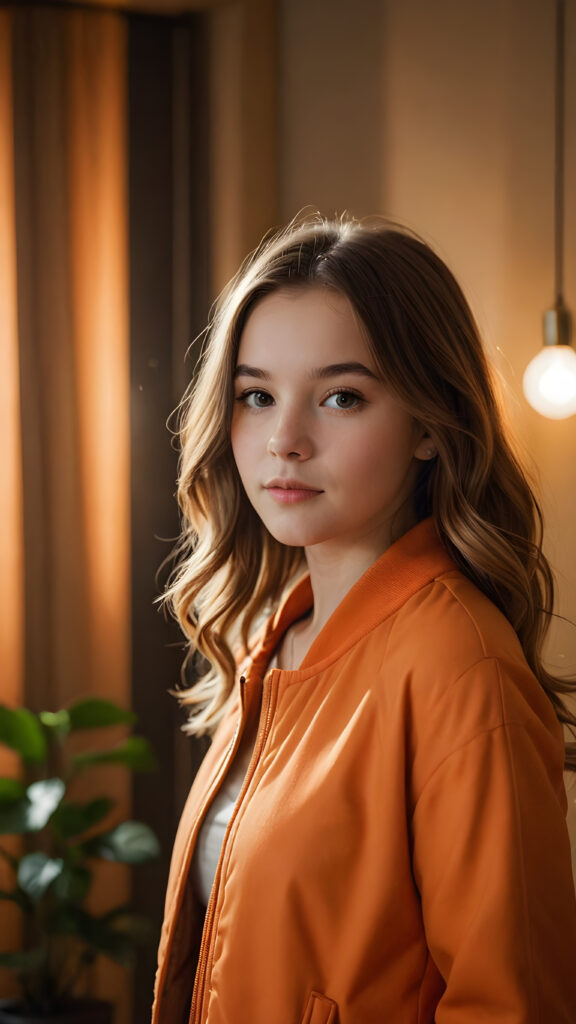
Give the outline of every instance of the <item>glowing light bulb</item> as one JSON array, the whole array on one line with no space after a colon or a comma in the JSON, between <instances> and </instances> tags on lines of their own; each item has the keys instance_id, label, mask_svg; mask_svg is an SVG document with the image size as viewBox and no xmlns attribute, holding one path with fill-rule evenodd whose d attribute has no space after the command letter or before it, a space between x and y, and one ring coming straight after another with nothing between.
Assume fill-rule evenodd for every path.
<instances>
[{"instance_id":1,"label":"glowing light bulb","mask_svg":"<svg viewBox=\"0 0 576 1024\"><path fill-rule=\"evenodd\" d=\"M526 368L523 379L523 390L528 401L540 414L553 419L561 419L576 414L576 351L567 344L557 344L544 347L531 361Z\"/></svg>"},{"instance_id":2,"label":"glowing light bulb","mask_svg":"<svg viewBox=\"0 0 576 1024\"><path fill-rule=\"evenodd\" d=\"M571 322L569 311L562 304L561 296L558 296L555 308L547 311L544 315L544 328L545 346L531 361L526 368L523 379L523 389L528 402L541 414L552 419L566 418L576 413L576 351L570 346Z\"/></svg>"}]
</instances>

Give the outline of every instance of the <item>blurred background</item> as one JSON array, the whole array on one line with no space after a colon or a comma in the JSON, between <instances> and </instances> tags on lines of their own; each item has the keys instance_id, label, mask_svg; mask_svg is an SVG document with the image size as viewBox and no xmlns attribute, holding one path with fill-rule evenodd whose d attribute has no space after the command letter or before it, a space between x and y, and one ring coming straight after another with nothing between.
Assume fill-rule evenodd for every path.
<instances>
[{"instance_id":1,"label":"blurred background","mask_svg":"<svg viewBox=\"0 0 576 1024\"><path fill-rule=\"evenodd\" d=\"M511 427L539 485L547 524L546 548L558 576L560 613L576 621L576 419L546 420L528 406L520 388L523 370L542 345L541 319L554 297L554 3L531 0L144 0L129 3L20 2L0 4L0 601L1 701L52 710L89 693L111 698L138 712L141 732L154 744L161 768L133 784L119 773L114 786L128 812L152 825L162 840L163 858L133 874L102 875L94 898L102 904L130 889L137 908L160 921L171 840L201 750L181 735L181 715L167 689L178 681L183 648L177 632L152 604L159 591L157 574L179 529L174 491L177 464L166 423L193 372L194 352L186 354L217 293L265 231L307 208L327 213L384 214L417 230L451 266L469 298L502 383ZM576 301L576 0L566 4L566 98L565 300L574 312ZM148 1020L155 956L144 952L133 976L104 962L93 971L93 990L117 1004L117 1024ZM576 628L559 619L549 640L549 660L559 670L576 671ZM0 902L1 947L15 920ZM10 755L3 751L0 769L10 771Z\"/></svg>"}]
</instances>

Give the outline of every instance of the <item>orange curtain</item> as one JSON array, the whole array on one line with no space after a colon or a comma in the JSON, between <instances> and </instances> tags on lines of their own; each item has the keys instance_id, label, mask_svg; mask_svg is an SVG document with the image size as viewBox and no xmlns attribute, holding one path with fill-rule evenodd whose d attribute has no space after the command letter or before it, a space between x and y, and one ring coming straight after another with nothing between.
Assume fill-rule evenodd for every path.
<instances>
[{"instance_id":1,"label":"orange curtain","mask_svg":"<svg viewBox=\"0 0 576 1024\"><path fill-rule=\"evenodd\" d=\"M125 23L116 17L75 12L69 20L70 70L69 107L69 149L71 280L73 300L73 328L77 380L80 471L86 553L85 571L89 606L90 688L114 699L127 694L126 682L129 677L129 495L129 371L126 161L126 48Z\"/></svg>"},{"instance_id":2,"label":"orange curtain","mask_svg":"<svg viewBox=\"0 0 576 1024\"><path fill-rule=\"evenodd\" d=\"M84 550L82 573L87 615L82 655L84 688L128 706L130 702L130 463L127 183L127 50L126 22L115 16L76 11L68 17L68 144L70 279L77 404L79 490ZM96 966L95 988L114 1003L119 1024L128 1019L130 1003L126 974L102 959ZM125 903L129 889L129 868L101 864L93 893L94 909ZM122 770L111 768L102 779L129 817L130 779ZM78 695L78 679L69 678L65 701Z\"/></svg>"},{"instance_id":3,"label":"orange curtain","mask_svg":"<svg viewBox=\"0 0 576 1024\"><path fill-rule=\"evenodd\" d=\"M0 553L2 702L54 709L91 692L128 706L130 699L129 349L127 223L127 31L125 19L115 13L44 8L40 5L0 12L0 431L2 447ZM128 1024L131 998L125 972L102 961L93 978L94 993L116 1003L116 1024ZM96 882L95 903L102 910L128 898L128 873L105 867ZM129 779L120 772L107 779L125 814L129 808ZM0 935L13 938L6 905L0 903ZM3 752L0 771L13 766Z\"/></svg>"},{"instance_id":4,"label":"orange curtain","mask_svg":"<svg viewBox=\"0 0 576 1024\"><path fill-rule=\"evenodd\" d=\"M0 324L0 437L2 472L0 476L0 561L0 644L2 671L2 698L14 702L21 698L23 685L23 548L18 342L16 282L16 243L15 239L11 88L10 25L7 13L0 11L0 307L2 313ZM4 767L7 755L4 750L0 755Z\"/></svg>"},{"instance_id":5,"label":"orange curtain","mask_svg":"<svg viewBox=\"0 0 576 1024\"><path fill-rule=\"evenodd\" d=\"M16 281L16 243L15 234L11 68L11 27L8 13L0 10L0 340L0 508L0 609L0 661L2 677L1 701L14 705L22 702L24 669L23 629L24 617L22 492L21 467L18 336ZM2 915L0 932L17 937L20 914L8 902L0 905ZM16 770L16 756L0 746L0 774L13 774ZM8 873L4 863L0 861L0 889L9 888ZM10 978L2 976L3 989L9 991Z\"/></svg>"}]
</instances>

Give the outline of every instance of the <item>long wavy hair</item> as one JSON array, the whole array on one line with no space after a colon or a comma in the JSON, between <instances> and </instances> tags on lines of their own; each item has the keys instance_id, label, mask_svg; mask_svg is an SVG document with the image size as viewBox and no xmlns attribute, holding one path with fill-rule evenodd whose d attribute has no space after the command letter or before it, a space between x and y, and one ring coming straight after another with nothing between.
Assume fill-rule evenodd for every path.
<instances>
[{"instance_id":1,"label":"long wavy hair","mask_svg":"<svg viewBox=\"0 0 576 1024\"><path fill-rule=\"evenodd\" d=\"M246 648L256 621L304 567L303 551L277 542L262 524L246 497L233 458L230 435L233 400L233 378L241 334L249 312L262 297L280 289L324 286L347 296L360 319L375 360L391 392L426 429L438 452L437 459L422 462L413 499L417 521L432 515L438 532L458 568L502 610L517 634L531 668L550 699L560 721L574 728L576 717L566 706L562 695L575 692L576 684L553 676L543 665L542 647L554 605L554 581L542 548L542 513L525 474L507 441L491 375L473 315L455 278L439 257L416 235L382 221L326 220L318 216L297 222L267 238L245 262L221 296L206 334L198 372L181 404L179 500L183 524L174 570L164 597L188 639L191 654L201 654L202 670L195 682L177 691L181 702L191 710L186 730L197 735L215 730L234 688L236 650ZM576 744L567 744L567 765L576 769Z\"/></svg>"}]
</instances>

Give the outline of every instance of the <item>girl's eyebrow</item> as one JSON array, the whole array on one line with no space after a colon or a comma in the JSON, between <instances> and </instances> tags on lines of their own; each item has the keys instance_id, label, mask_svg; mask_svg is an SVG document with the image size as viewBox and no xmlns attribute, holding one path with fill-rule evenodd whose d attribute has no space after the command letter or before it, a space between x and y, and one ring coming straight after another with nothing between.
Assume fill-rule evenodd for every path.
<instances>
[{"instance_id":1,"label":"girl's eyebrow","mask_svg":"<svg viewBox=\"0 0 576 1024\"><path fill-rule=\"evenodd\" d=\"M380 379L376 374L363 364L358 362L344 362L327 365L311 371L310 375L312 379L324 379L337 376L350 375L357 375L367 377L371 379L379 381ZM236 367L234 378L245 376L267 381L271 380L271 375L265 370L245 364L240 364Z\"/></svg>"}]
</instances>

